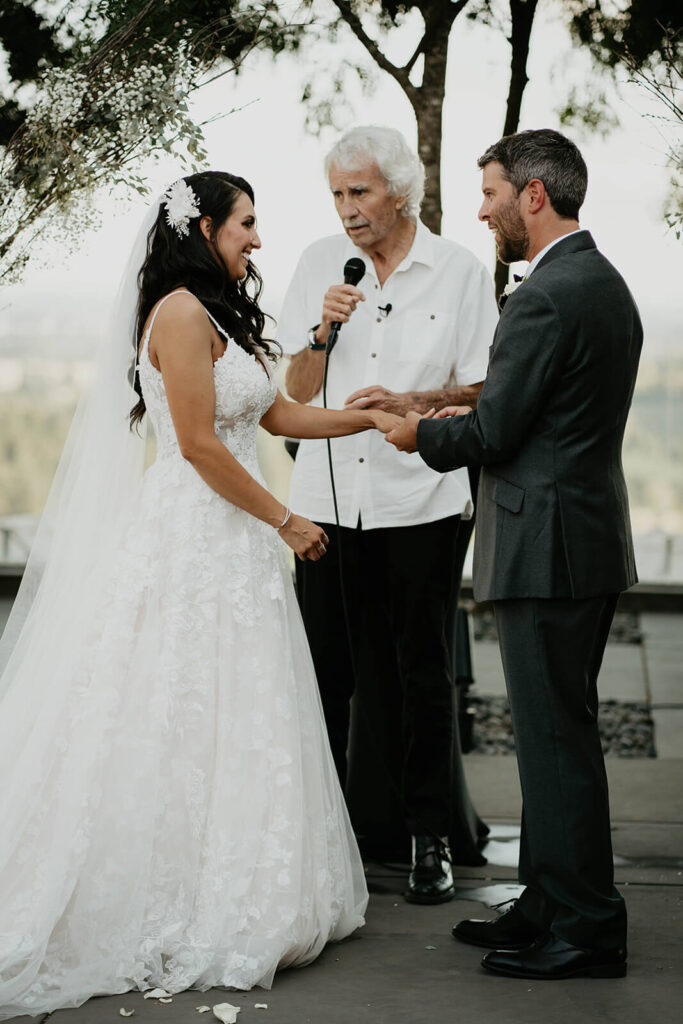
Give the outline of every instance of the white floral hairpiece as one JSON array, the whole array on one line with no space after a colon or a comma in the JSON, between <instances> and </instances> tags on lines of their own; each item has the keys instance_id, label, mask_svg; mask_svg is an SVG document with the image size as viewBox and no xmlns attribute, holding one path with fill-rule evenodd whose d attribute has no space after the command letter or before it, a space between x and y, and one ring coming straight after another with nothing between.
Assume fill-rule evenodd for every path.
<instances>
[{"instance_id":1,"label":"white floral hairpiece","mask_svg":"<svg viewBox=\"0 0 683 1024\"><path fill-rule=\"evenodd\" d=\"M181 178L171 185L164 194L167 222L181 237L189 235L189 220L200 216L198 199L191 187Z\"/></svg>"}]
</instances>

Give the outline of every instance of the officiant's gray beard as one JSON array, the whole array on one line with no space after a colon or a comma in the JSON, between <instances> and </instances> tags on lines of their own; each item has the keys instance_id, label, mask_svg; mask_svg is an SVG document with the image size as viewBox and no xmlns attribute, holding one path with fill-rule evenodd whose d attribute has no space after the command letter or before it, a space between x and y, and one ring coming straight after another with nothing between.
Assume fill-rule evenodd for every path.
<instances>
[{"instance_id":1,"label":"officiant's gray beard","mask_svg":"<svg viewBox=\"0 0 683 1024\"><path fill-rule=\"evenodd\" d=\"M526 260L529 249L529 236L524 221L518 211L518 200L515 198L510 200L498 210L495 216L495 223L501 236L501 241L497 245L497 254L499 261L506 265L519 261Z\"/></svg>"}]
</instances>

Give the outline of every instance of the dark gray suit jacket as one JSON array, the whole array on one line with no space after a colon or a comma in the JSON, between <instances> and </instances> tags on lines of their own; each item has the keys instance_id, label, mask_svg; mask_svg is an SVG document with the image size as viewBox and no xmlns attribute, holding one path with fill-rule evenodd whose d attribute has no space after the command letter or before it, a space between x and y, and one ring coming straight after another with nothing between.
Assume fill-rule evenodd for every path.
<instances>
[{"instance_id":1,"label":"dark gray suit jacket","mask_svg":"<svg viewBox=\"0 0 683 1024\"><path fill-rule=\"evenodd\" d=\"M435 470L445 472L467 464L484 466L479 485L474 562L474 591L477 601L532 597L586 597L622 591L637 581L621 452L624 430L632 397L642 342L642 327L635 303L622 277L597 249L589 232L582 231L555 244L531 274L507 300L491 345L487 377L475 412L463 417L420 421L417 437L420 456Z\"/></svg>"}]
</instances>

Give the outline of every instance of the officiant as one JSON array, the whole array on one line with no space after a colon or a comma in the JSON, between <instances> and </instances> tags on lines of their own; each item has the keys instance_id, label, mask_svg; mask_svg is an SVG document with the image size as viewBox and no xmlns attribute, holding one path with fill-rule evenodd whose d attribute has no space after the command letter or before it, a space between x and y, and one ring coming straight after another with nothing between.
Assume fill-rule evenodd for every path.
<instances>
[{"instance_id":1,"label":"officiant","mask_svg":"<svg viewBox=\"0 0 683 1024\"><path fill-rule=\"evenodd\" d=\"M472 808L462 771L446 632L447 610L453 590L456 541L461 517L470 518L473 508L466 469L443 477L417 461L402 458L379 436L334 440L331 446L332 478L325 442L303 441L294 467L290 501L293 508L322 524L330 540L328 557L315 566L297 565L299 599L314 661L334 759L366 857L398 857L412 838L412 866L405 898L415 902L438 903L454 895L450 863L482 863L478 842L487 830ZM327 344L332 322L342 323L339 340L329 357L327 403L329 407L379 408L401 414L459 403L475 405L486 371L489 344L498 319L491 279L484 267L467 249L432 233L418 218L424 187L424 167L398 131L378 126L356 128L346 133L328 154L324 168L344 233L315 241L301 256L283 305L277 338L290 360L285 381L291 398L320 406ZM363 260L366 272L357 284L343 283L345 263L353 257ZM339 527L336 522L332 480L335 484Z\"/></svg>"}]
</instances>

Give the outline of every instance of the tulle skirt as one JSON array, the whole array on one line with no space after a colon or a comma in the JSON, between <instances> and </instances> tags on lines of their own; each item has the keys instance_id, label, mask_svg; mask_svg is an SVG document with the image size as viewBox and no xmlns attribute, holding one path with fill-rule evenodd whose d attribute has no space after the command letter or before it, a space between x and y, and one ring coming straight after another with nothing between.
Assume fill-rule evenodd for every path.
<instances>
[{"instance_id":1,"label":"tulle skirt","mask_svg":"<svg viewBox=\"0 0 683 1024\"><path fill-rule=\"evenodd\" d=\"M63 606L35 611L44 616L43 642L14 652L21 661L15 682L0 707L0 1018L79 1005L92 995L160 986L173 993L187 988L270 986L277 968L311 962L329 940L342 939L362 923L368 897L362 867L329 750L313 668L282 542L275 531L222 499L179 456L160 460L148 472L119 536L102 539L102 555L85 580L66 581Z\"/></svg>"}]
</instances>

